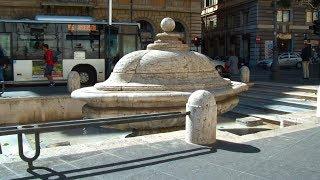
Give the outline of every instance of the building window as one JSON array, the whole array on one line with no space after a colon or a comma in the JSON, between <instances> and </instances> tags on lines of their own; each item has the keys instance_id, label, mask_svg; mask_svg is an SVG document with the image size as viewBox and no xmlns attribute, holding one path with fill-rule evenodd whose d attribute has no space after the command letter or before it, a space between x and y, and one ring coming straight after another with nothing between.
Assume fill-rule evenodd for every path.
<instances>
[{"instance_id":1,"label":"building window","mask_svg":"<svg viewBox=\"0 0 320 180\"><path fill-rule=\"evenodd\" d=\"M217 26L217 15L213 15L209 20L209 24L208 29L215 29Z\"/></svg>"},{"instance_id":2,"label":"building window","mask_svg":"<svg viewBox=\"0 0 320 180\"><path fill-rule=\"evenodd\" d=\"M228 15L227 22L227 27L229 28L233 28L235 25L234 21L235 23L235 16L233 15L229 16Z\"/></svg>"},{"instance_id":3,"label":"building window","mask_svg":"<svg viewBox=\"0 0 320 180\"><path fill-rule=\"evenodd\" d=\"M277 13L277 21L280 22L290 22L290 10L278 10Z\"/></svg>"},{"instance_id":4,"label":"building window","mask_svg":"<svg viewBox=\"0 0 320 180\"><path fill-rule=\"evenodd\" d=\"M247 25L249 21L249 13L247 10L246 12L242 12L241 25Z\"/></svg>"},{"instance_id":5,"label":"building window","mask_svg":"<svg viewBox=\"0 0 320 180\"><path fill-rule=\"evenodd\" d=\"M306 12L306 21L307 23L311 23L316 20L318 20L318 16L317 12L309 10L307 11Z\"/></svg>"},{"instance_id":6,"label":"building window","mask_svg":"<svg viewBox=\"0 0 320 180\"><path fill-rule=\"evenodd\" d=\"M204 5L205 7L209 7L215 5L219 4L218 3L218 0L204 0Z\"/></svg>"}]
</instances>

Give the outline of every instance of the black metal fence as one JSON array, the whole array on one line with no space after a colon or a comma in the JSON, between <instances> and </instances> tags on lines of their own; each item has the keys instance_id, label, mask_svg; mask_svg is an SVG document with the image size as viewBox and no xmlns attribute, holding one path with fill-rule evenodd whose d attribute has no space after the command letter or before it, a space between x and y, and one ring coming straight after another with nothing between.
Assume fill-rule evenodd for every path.
<instances>
[{"instance_id":1,"label":"black metal fence","mask_svg":"<svg viewBox=\"0 0 320 180\"><path fill-rule=\"evenodd\" d=\"M91 127L109 126L122 124L143 122L152 121L168 120L174 118L184 117L190 114L190 112L170 112L166 113L161 113L142 115L134 115L121 117L109 118L91 119L77 120L58 122L54 122L34 124L26 125L8 126L0 127L0 136L9 135L18 135L18 143L19 155L22 160L28 163L28 170L34 169L33 163L40 155L40 133L48 132L52 132L61 130ZM25 156L23 149L23 133L31 134L35 134L35 155L30 158ZM1 143L0 145L0 154L1 152Z\"/></svg>"}]
</instances>

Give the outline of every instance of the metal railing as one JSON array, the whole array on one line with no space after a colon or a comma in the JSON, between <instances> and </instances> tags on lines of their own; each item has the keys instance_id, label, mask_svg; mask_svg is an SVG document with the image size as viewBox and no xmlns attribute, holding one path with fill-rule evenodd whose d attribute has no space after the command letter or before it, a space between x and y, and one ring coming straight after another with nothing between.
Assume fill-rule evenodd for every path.
<instances>
[{"instance_id":1,"label":"metal railing","mask_svg":"<svg viewBox=\"0 0 320 180\"><path fill-rule=\"evenodd\" d=\"M184 117L190 114L190 112L169 112L167 113L162 113L143 115L134 115L121 117L109 118L91 119L77 120L58 122L41 123L37 124L24 125L10 126L0 127L0 136L9 135L13 135L17 134L18 140L18 145L19 155L22 160L28 163L28 170L34 170L33 162L40 156L40 133L48 132L52 132L61 130L81 128L90 127L95 127L117 125L122 124L143 122L150 121L168 120L174 118ZM30 158L25 156L23 149L23 133L31 134L35 134L35 155ZM1 143L0 145L0 154L1 152Z\"/></svg>"}]
</instances>

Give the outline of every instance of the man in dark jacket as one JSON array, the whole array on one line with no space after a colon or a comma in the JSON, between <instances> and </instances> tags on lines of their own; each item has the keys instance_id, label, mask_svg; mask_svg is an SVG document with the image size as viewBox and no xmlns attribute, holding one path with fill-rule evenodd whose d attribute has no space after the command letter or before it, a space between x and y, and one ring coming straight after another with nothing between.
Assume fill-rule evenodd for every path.
<instances>
[{"instance_id":1,"label":"man in dark jacket","mask_svg":"<svg viewBox=\"0 0 320 180\"><path fill-rule=\"evenodd\" d=\"M3 48L0 46L0 82L4 81L4 75L3 75L5 67L6 67L6 59Z\"/></svg>"},{"instance_id":2,"label":"man in dark jacket","mask_svg":"<svg viewBox=\"0 0 320 180\"><path fill-rule=\"evenodd\" d=\"M309 64L311 56L311 48L309 44L305 42L304 47L302 50L301 55L302 61L303 71L303 75L304 79L309 79Z\"/></svg>"}]
</instances>

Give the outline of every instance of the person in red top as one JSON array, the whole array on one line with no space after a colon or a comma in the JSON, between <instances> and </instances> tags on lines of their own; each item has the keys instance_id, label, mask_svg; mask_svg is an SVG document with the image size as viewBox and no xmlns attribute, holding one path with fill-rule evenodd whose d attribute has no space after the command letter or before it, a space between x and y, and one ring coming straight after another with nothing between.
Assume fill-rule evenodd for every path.
<instances>
[{"instance_id":1,"label":"person in red top","mask_svg":"<svg viewBox=\"0 0 320 180\"><path fill-rule=\"evenodd\" d=\"M43 46L44 54L45 70L44 68L44 76L47 77L47 78L50 83L49 87L50 85L51 87L55 85L55 82L53 80L52 74L54 67L55 62L54 61L54 52L50 49L49 48L48 44L44 44Z\"/></svg>"}]
</instances>

